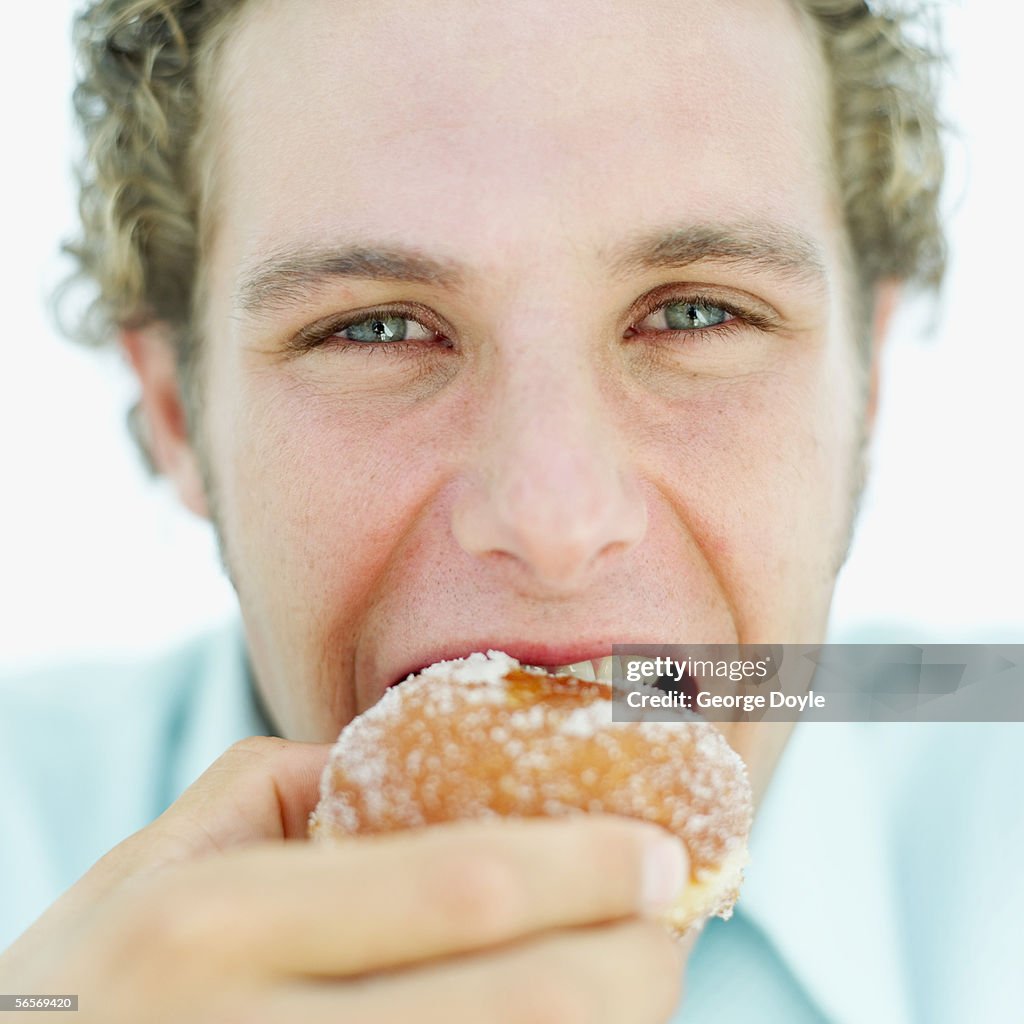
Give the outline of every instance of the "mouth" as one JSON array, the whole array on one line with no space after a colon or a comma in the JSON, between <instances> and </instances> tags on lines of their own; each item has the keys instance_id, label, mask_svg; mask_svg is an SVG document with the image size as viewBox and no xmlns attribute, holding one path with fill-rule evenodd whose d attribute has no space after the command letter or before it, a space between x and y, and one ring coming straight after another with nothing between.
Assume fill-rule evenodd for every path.
<instances>
[{"instance_id":1,"label":"mouth","mask_svg":"<svg viewBox=\"0 0 1024 1024\"><path fill-rule=\"evenodd\" d=\"M614 660L611 654L611 644L591 645L586 649L579 647L562 647L485 642L464 649L432 652L424 659L409 665L391 679L385 688L389 689L439 663L462 662L476 655L475 661L479 661L486 652L494 652L505 659L510 659L522 667L537 669L552 675L567 675L583 680L613 683Z\"/></svg>"},{"instance_id":2,"label":"mouth","mask_svg":"<svg viewBox=\"0 0 1024 1024\"><path fill-rule=\"evenodd\" d=\"M514 654L508 649L486 644L482 650L441 657L403 672L389 683L388 690L436 666L446 674L453 669L465 671L467 680L497 674L503 675L508 668L517 666L529 670L538 670L554 676L568 676L584 681L604 683L610 686L625 679L624 666L615 664L623 658L601 653L595 657L556 660L530 659ZM679 692L687 695L691 703L696 699L697 686L688 671L678 679L668 676L659 676L651 681L653 686L665 692ZM556 653L549 650L542 653Z\"/></svg>"}]
</instances>

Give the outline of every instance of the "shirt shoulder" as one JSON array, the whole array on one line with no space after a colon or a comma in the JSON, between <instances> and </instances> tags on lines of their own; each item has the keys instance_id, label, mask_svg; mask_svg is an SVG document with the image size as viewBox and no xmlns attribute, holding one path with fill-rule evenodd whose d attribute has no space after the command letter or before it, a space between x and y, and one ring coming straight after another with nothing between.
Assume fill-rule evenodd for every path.
<instances>
[{"instance_id":1,"label":"shirt shoulder","mask_svg":"<svg viewBox=\"0 0 1024 1024\"><path fill-rule=\"evenodd\" d=\"M0 851L0 903L6 906L0 931L0 948L22 931L49 903L113 846L160 814L201 771L237 738L266 730L254 702L240 627L233 622L160 655L129 661L97 661L0 678L0 819L8 825Z\"/></svg>"},{"instance_id":2,"label":"shirt shoulder","mask_svg":"<svg viewBox=\"0 0 1024 1024\"><path fill-rule=\"evenodd\" d=\"M1024 1000L1024 980L1014 964L1019 919L1024 915L1024 889L1010 883L1024 850L1024 819L1016 791L1024 763L1024 723L806 723L798 725L755 824L751 865L737 911L751 915L827 1020L942 1021L1007 1019L1007 1009Z\"/></svg>"}]
</instances>

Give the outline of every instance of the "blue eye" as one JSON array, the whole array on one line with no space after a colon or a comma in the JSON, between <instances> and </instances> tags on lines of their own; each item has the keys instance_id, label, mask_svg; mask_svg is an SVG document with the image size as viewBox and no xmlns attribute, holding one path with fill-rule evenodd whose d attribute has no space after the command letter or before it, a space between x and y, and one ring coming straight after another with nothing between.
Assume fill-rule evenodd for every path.
<instances>
[{"instance_id":1,"label":"blue eye","mask_svg":"<svg viewBox=\"0 0 1024 1024\"><path fill-rule=\"evenodd\" d=\"M705 301L677 301L662 305L637 326L647 329L677 331L687 331L698 330L717 326L735 319L732 313L721 307Z\"/></svg>"},{"instance_id":2,"label":"blue eye","mask_svg":"<svg viewBox=\"0 0 1024 1024\"><path fill-rule=\"evenodd\" d=\"M434 334L417 321L410 318L388 313L375 314L338 330L334 336L341 339L369 344L374 344L412 340L430 340Z\"/></svg>"}]
</instances>

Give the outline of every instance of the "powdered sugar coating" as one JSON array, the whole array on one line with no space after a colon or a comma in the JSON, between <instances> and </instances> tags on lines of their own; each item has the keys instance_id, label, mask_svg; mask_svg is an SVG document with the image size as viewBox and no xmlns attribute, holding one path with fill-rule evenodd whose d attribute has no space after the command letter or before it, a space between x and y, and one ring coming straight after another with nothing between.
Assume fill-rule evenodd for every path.
<instances>
[{"instance_id":1,"label":"powdered sugar coating","mask_svg":"<svg viewBox=\"0 0 1024 1024\"><path fill-rule=\"evenodd\" d=\"M689 853L694 883L710 882L725 862L741 864L752 817L751 793L744 764L713 725L697 719L674 722L612 722L610 685L525 669L509 656L493 651L457 661L439 663L386 692L380 701L342 730L321 780L321 800L311 819L310 833L317 838L379 833L458 819L495 816L546 816L582 812L616 813L657 823L681 837ZM738 874L704 911L727 914L736 894Z\"/></svg>"}]
</instances>

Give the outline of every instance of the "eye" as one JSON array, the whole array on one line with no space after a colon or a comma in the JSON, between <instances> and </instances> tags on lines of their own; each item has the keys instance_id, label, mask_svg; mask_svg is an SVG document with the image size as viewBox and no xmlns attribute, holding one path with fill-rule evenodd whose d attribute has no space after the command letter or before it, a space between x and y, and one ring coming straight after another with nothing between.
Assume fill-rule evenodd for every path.
<instances>
[{"instance_id":1,"label":"eye","mask_svg":"<svg viewBox=\"0 0 1024 1024\"><path fill-rule=\"evenodd\" d=\"M695 331L715 327L737 319L730 310L703 299L672 301L661 305L637 325L640 330L669 331Z\"/></svg>"},{"instance_id":2,"label":"eye","mask_svg":"<svg viewBox=\"0 0 1024 1024\"><path fill-rule=\"evenodd\" d=\"M319 349L335 352L361 352L365 354L420 357L428 350L452 348L445 325L429 308L414 304L365 309L329 316L303 327L288 343L288 348L295 353L304 353Z\"/></svg>"},{"instance_id":3,"label":"eye","mask_svg":"<svg viewBox=\"0 0 1024 1024\"><path fill-rule=\"evenodd\" d=\"M358 321L336 329L331 336L340 340L372 345L402 341L431 340L435 333L416 320L390 312L376 312Z\"/></svg>"}]
</instances>

